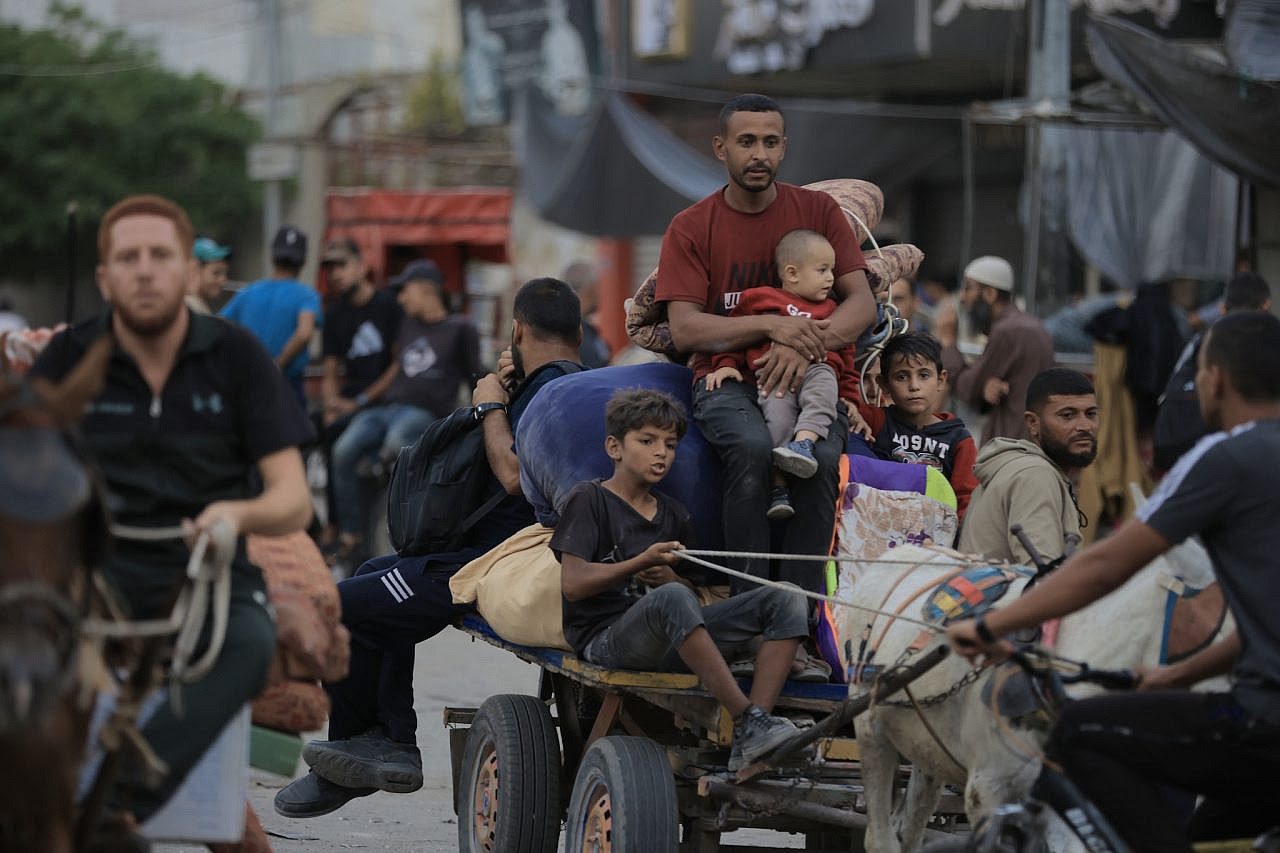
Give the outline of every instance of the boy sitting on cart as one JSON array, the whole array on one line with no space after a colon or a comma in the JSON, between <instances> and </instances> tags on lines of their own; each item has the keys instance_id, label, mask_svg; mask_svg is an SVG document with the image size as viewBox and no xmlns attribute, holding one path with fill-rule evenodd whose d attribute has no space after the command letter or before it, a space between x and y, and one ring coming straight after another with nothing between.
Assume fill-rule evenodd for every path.
<instances>
[{"instance_id":1,"label":"boy sitting on cart","mask_svg":"<svg viewBox=\"0 0 1280 853\"><path fill-rule=\"evenodd\" d=\"M580 483L571 491L550 544L562 564L564 634L580 658L606 668L667 671L688 668L735 719L729 769L736 770L758 761L797 730L790 720L769 715L788 674L800 640L808 634L805 598L777 588L761 587L702 608L690 581L672 569L679 559L676 553L691 536L690 514L677 500L651 491L671 469L678 442L687 429L687 417L676 399L656 390L630 389L617 392L606 407L606 451L615 464L611 478ZM756 637L762 638L749 697L741 691L724 658L743 649Z\"/></svg>"}]
</instances>

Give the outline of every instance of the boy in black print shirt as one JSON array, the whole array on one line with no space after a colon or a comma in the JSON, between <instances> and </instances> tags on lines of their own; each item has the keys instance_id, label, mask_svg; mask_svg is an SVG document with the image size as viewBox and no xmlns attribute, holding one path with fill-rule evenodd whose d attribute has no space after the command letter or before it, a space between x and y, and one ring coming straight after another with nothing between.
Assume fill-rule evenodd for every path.
<instances>
[{"instance_id":1,"label":"boy in black print shirt","mask_svg":"<svg viewBox=\"0 0 1280 853\"><path fill-rule=\"evenodd\" d=\"M608 668L656 670L690 669L731 714L736 724L729 768L736 770L759 759L796 731L791 721L768 714L782 688L801 638L807 635L807 609L802 596L763 586L702 609L690 581L673 570L682 539L687 542L691 531L689 512L678 502L651 489L667 475L688 421L676 400L661 391L633 389L616 392L606 409L606 451L615 463L611 478L580 483L570 494L550 544L561 560L565 635L580 657ZM756 636L762 637L750 698L743 693L728 669L724 656L743 649Z\"/></svg>"}]
</instances>

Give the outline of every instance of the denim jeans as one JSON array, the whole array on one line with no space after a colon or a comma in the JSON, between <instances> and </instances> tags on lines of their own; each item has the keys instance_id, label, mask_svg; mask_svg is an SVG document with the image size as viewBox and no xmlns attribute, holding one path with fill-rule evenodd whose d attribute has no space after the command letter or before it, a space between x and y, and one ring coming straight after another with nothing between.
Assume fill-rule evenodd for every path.
<instances>
[{"instance_id":1,"label":"denim jeans","mask_svg":"<svg viewBox=\"0 0 1280 853\"><path fill-rule=\"evenodd\" d=\"M349 425L333 444L330 476L338 526L341 533L359 536L364 528L357 469L361 459L372 454L394 459L401 448L414 442L433 419L433 415L425 409L403 404L389 404L362 410L353 416Z\"/></svg>"},{"instance_id":2,"label":"denim jeans","mask_svg":"<svg viewBox=\"0 0 1280 853\"><path fill-rule=\"evenodd\" d=\"M676 650L696 627L705 627L723 656L730 658L741 652L754 637L761 636L765 641L801 638L808 635L806 598L775 588L757 588L704 607L700 606L696 595L683 584L671 582L649 592L608 627L594 636L583 651L587 661L609 668L657 671L685 670Z\"/></svg>"},{"instance_id":3,"label":"denim jeans","mask_svg":"<svg viewBox=\"0 0 1280 853\"><path fill-rule=\"evenodd\" d=\"M704 437L716 450L721 462L723 492L722 517L726 550L754 552L771 552L771 528L766 516L771 479L773 441L759 406L755 385L728 381L712 392L706 391L704 379L694 385L693 415ZM786 527L781 550L794 554L829 554L834 532L840 454L844 452L849 422L842 406L837 406L836 416L826 437L815 444L819 469L812 478L792 481L791 498L796 514ZM808 591L824 592L824 562L781 561L776 578L793 583ZM768 561L755 558L738 558L725 561L729 567L760 577L771 577ZM730 585L735 595L756 585L734 578Z\"/></svg>"}]
</instances>

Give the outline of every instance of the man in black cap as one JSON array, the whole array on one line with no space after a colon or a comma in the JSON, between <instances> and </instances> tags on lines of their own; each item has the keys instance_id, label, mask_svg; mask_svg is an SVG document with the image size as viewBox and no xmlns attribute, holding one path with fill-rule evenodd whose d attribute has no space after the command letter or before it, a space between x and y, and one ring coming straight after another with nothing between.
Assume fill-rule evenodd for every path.
<instances>
[{"instance_id":1,"label":"man in black cap","mask_svg":"<svg viewBox=\"0 0 1280 853\"><path fill-rule=\"evenodd\" d=\"M250 330L262 343L284 374L300 403L305 404L303 392L303 376L308 359L307 346L322 317L319 297L315 290L296 279L306 261L307 241L305 233L293 226L286 225L279 229L272 243L273 272L270 277L253 283L238 293L220 312L221 316Z\"/></svg>"},{"instance_id":2,"label":"man in black cap","mask_svg":"<svg viewBox=\"0 0 1280 853\"><path fill-rule=\"evenodd\" d=\"M413 261L390 283L405 314L395 344L398 368L388 384L376 383L364 392L366 409L359 410L333 446L331 477L339 534L339 561L355 557L363 541L363 526L357 469L362 458L375 452L384 460L393 460L403 446L412 443L431 421L450 413L458 405L460 391L480 374L479 336L470 319L448 313L443 297L443 277L437 264L423 259Z\"/></svg>"},{"instance_id":3,"label":"man in black cap","mask_svg":"<svg viewBox=\"0 0 1280 853\"><path fill-rule=\"evenodd\" d=\"M348 237L329 241L321 257L321 265L326 272L330 297L324 319L322 398L324 409L316 417L327 471L333 471L332 446L357 413L384 395L399 371L394 348L403 316L394 293L374 287L358 245ZM327 552L336 551L338 539L337 513L331 477L327 487L328 522L321 538L321 547Z\"/></svg>"}]
</instances>

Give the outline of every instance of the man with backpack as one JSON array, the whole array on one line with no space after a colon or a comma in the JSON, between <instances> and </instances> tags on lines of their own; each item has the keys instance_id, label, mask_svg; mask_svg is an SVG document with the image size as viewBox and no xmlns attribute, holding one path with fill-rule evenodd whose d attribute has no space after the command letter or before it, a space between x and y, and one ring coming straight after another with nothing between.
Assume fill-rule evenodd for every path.
<instances>
[{"instance_id":1,"label":"man with backpack","mask_svg":"<svg viewBox=\"0 0 1280 853\"><path fill-rule=\"evenodd\" d=\"M513 436L517 422L538 390L553 378L583 369L578 362L581 322L579 301L566 283L549 277L526 282L514 301L510 357L500 359L498 372L483 376L474 388L470 413L449 415L449 419L473 417L477 425L466 434L482 433L483 459L477 447L475 464L484 466L488 474L472 505L458 505L444 527L470 526L452 540L453 549L415 556L388 555L367 561L354 576L339 584L343 623L351 633L351 658L348 678L325 686L331 700L329 740L309 742L303 755L312 770L276 794L275 809L284 816L302 818L328 814L352 799L382 790L408 794L423 785L412 686L415 645L438 633L462 615L465 608L453 604L448 582L456 570L534 521L532 509L521 493ZM433 424L424 434L424 442L434 435L444 446L433 448L437 454L457 455L458 429L435 429ZM426 478L423 490L406 492L418 505L441 509ZM413 531L406 551L416 551L412 544L446 541L437 531ZM400 466L417 451L427 450L417 446L403 451ZM487 506L478 522L473 516Z\"/></svg>"},{"instance_id":2,"label":"man with backpack","mask_svg":"<svg viewBox=\"0 0 1280 853\"><path fill-rule=\"evenodd\" d=\"M1210 432L1200 413L1195 384L1198 354L1204 338L1202 332L1188 342L1173 370L1160 401L1153 432L1153 451L1155 468L1161 472L1167 471L1202 438ZM1219 307L1221 315L1243 310L1271 310L1271 292L1267 281L1257 274L1245 272L1236 275L1227 283Z\"/></svg>"}]
</instances>

